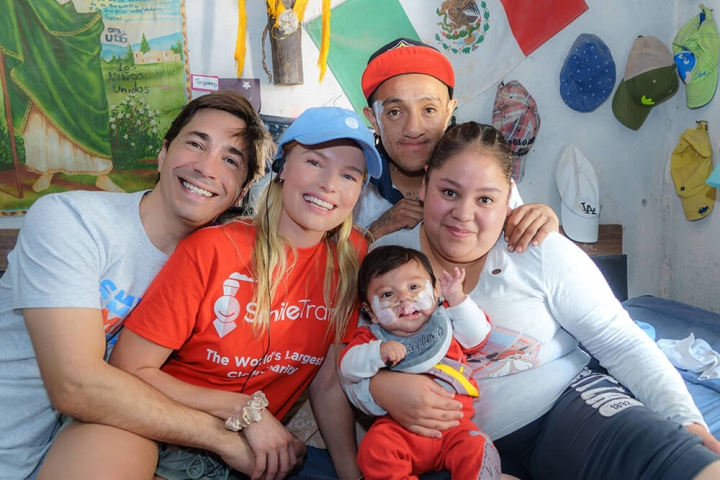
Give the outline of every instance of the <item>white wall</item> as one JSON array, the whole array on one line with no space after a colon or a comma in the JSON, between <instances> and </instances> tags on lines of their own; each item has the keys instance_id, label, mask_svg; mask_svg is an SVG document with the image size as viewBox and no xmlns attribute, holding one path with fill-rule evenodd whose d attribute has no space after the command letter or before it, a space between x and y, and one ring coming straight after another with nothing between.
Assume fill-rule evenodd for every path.
<instances>
[{"instance_id":1,"label":"white wall","mask_svg":"<svg viewBox=\"0 0 720 480\"><path fill-rule=\"evenodd\" d=\"M662 179L665 209L661 222L665 254L663 261L664 296L706 308L716 312L720 311L720 298L718 285L720 264L720 194L717 198L714 211L707 218L694 222L688 222L685 218L669 174L669 162L666 160ZM695 128L695 120L708 120L710 137L713 148L714 164L720 163L720 94L716 96L708 106L695 110L689 110L680 100L674 107L675 119L671 133L672 140L667 157L677 143L677 138L685 128ZM699 11L694 3L677 1L675 6L674 21L678 29ZM704 3L707 7L715 9L716 21L720 23L720 1L714 0Z\"/></svg>"},{"instance_id":2,"label":"white wall","mask_svg":"<svg viewBox=\"0 0 720 480\"><path fill-rule=\"evenodd\" d=\"M559 95L559 73L568 50L579 33L595 33L607 43L614 57L619 82L634 38L638 35L654 35L670 46L677 30L699 11L695 2L672 0L629 2L625 0L586 0L589 10L527 58L504 79L520 79L538 102L542 122L535 146L529 155L524 180L519 186L525 201L546 203L559 212L560 200L554 182L554 167L566 143L575 143L593 163L598 173L601 192L601 223L619 223L625 226L623 251L628 254L630 295L654 294L686 302L715 311L720 311L720 301L715 281L720 260L720 209L699 222L686 222L669 174L669 157L683 129L694 128L695 120L708 120L715 156L720 136L720 99L716 99L708 106L692 112L686 108L683 85L675 97L655 108L639 131L633 131L620 124L611 113L611 98L592 113L579 113L566 106ZM287 87L269 84L261 65L261 34L265 24L264 0L249 0L248 5L248 46L244 76L260 78L262 83L262 113L295 117L308 106L335 105L350 108L350 104L329 70L322 85L318 84L317 49L308 35L303 38L304 85ZM233 55L237 25L237 2L230 0L187 0L188 42L191 73L235 77ZM495 89L491 88L458 110L458 119L490 122ZM321 0L310 0L306 20L319 15ZM18 228L20 220L0 219L0 228ZM716 7L720 18L720 0L705 0L707 7ZM271 58L269 44L266 40L267 59ZM333 0L334 6L343 0Z\"/></svg>"},{"instance_id":3,"label":"white wall","mask_svg":"<svg viewBox=\"0 0 720 480\"><path fill-rule=\"evenodd\" d=\"M636 132L625 127L614 118L611 107L612 96L592 113L579 113L565 105L559 94L559 74L568 51L579 33L594 33L604 40L612 53L616 66L618 81L622 78L628 53L637 35L653 35L670 45L673 31L673 1L656 1L657 7L651 10L638 3L621 0L588 0L589 9L575 21L537 50L507 76L507 80L518 79L536 99L541 117L541 127L533 149L528 156L524 179L519 185L524 201L548 203L556 212L560 212L560 198L554 182L554 168L565 145L572 143L579 147L592 162L598 174L601 204L600 223L619 223L625 226L623 251L628 254L630 295L660 294L662 287L661 269L663 256L661 218L662 179L669 136L673 128L668 115L679 95L652 112L641 129ZM491 89L460 110L463 118L489 121L495 91Z\"/></svg>"},{"instance_id":4,"label":"white wall","mask_svg":"<svg viewBox=\"0 0 720 480\"><path fill-rule=\"evenodd\" d=\"M605 41L613 54L619 82L623 75L628 53L636 35L654 35L670 46L677 31L699 11L695 2L656 0L650 9L647 2L627 2L620 0L587 0L589 10L530 56L507 76L506 80L519 79L537 100L542 121L535 148L530 152L523 182L518 185L525 201L547 203L558 213L561 202L554 183L554 168L565 145L574 142L593 163L598 174L601 193L601 223L621 223L624 227L623 251L628 254L630 295L653 294L689 303L715 311L720 311L717 282L720 259L720 210L695 223L685 220L680 200L677 196L669 172L670 155L685 128L695 128L695 120L708 120L716 164L720 134L720 99L715 99L705 108L690 111L686 106L683 84L673 98L653 110L638 132L625 127L614 118L611 107L612 96L593 113L579 113L566 106L560 97L558 76L568 49L580 33L594 33ZM485 93L460 109L460 118L489 121L495 90ZM716 7L720 17L720 1L704 2L710 8Z\"/></svg>"}]
</instances>

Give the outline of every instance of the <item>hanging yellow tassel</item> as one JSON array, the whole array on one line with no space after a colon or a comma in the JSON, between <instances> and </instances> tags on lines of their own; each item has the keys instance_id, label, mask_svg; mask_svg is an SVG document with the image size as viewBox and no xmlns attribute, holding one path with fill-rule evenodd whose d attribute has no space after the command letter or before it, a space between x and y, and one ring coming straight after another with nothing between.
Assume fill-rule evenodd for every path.
<instances>
[{"instance_id":1,"label":"hanging yellow tassel","mask_svg":"<svg viewBox=\"0 0 720 480\"><path fill-rule=\"evenodd\" d=\"M234 55L237 66L237 77L241 78L244 67L246 44L247 20L247 13L245 4L245 0L238 0L239 19L238 24L238 30Z\"/></svg>"},{"instance_id":2,"label":"hanging yellow tassel","mask_svg":"<svg viewBox=\"0 0 720 480\"><path fill-rule=\"evenodd\" d=\"M318 63L320 70L319 82L322 83L327 67L327 61L330 45L330 0L322 0L322 30L320 52Z\"/></svg>"},{"instance_id":3,"label":"hanging yellow tassel","mask_svg":"<svg viewBox=\"0 0 720 480\"><path fill-rule=\"evenodd\" d=\"M268 12L275 20L274 27L277 28L280 15L286 10L282 0L267 0ZM307 5L309 0L297 0L292 8L296 15L299 23L302 23Z\"/></svg>"},{"instance_id":4,"label":"hanging yellow tassel","mask_svg":"<svg viewBox=\"0 0 720 480\"><path fill-rule=\"evenodd\" d=\"M280 14L285 10L284 4L283 4L282 0L267 0L267 10L270 16L275 19L274 27L277 28L278 26L278 22Z\"/></svg>"},{"instance_id":5,"label":"hanging yellow tassel","mask_svg":"<svg viewBox=\"0 0 720 480\"><path fill-rule=\"evenodd\" d=\"M298 19L298 23L302 23L307 4L308 4L308 0L296 0L295 4L293 7L293 11L295 11Z\"/></svg>"}]
</instances>

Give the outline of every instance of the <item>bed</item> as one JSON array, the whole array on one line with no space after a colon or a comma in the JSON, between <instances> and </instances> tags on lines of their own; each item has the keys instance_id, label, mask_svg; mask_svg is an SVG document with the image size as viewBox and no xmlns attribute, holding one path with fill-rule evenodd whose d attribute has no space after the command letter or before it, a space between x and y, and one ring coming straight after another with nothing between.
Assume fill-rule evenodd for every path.
<instances>
[{"instance_id":1,"label":"bed","mask_svg":"<svg viewBox=\"0 0 720 480\"><path fill-rule=\"evenodd\" d=\"M652 335L654 329L654 340L669 339L677 340L682 339L693 333L697 339L705 340L716 351L720 351L720 315L683 303L652 296L642 296L625 300L622 304L636 322L643 322L653 327L648 333ZM711 431L716 438L720 438L720 379L698 380L699 374L678 368L696 404L702 413Z\"/></svg>"},{"instance_id":2,"label":"bed","mask_svg":"<svg viewBox=\"0 0 720 480\"><path fill-rule=\"evenodd\" d=\"M627 257L623 254L616 255L595 255L591 257L604 275L616 296L633 319L656 341L662 339L681 340L693 333L696 339L705 340L715 352L720 352L720 314L714 313L680 302L648 295L628 299L627 286ZM712 434L720 440L720 379L698 380L699 374L678 368L681 375L696 404L703 414Z\"/></svg>"}]
</instances>

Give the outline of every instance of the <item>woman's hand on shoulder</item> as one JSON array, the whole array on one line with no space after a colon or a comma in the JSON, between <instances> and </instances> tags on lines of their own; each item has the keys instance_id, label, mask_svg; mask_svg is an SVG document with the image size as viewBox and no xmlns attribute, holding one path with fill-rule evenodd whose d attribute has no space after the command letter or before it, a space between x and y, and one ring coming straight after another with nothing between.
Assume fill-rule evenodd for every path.
<instances>
[{"instance_id":1,"label":"woman's hand on shoulder","mask_svg":"<svg viewBox=\"0 0 720 480\"><path fill-rule=\"evenodd\" d=\"M305 455L305 445L293 435L269 412L265 411L261 420L251 424L241 431L255 454L255 467L251 478L268 480L285 478Z\"/></svg>"},{"instance_id":2,"label":"woman's hand on shoulder","mask_svg":"<svg viewBox=\"0 0 720 480\"><path fill-rule=\"evenodd\" d=\"M441 432L458 425L458 419L462 418L462 403L453 399L454 395L445 389L426 375L381 371L371 379L370 386L371 393L377 404L387 411L390 416L408 430L419 435L431 438L441 438Z\"/></svg>"},{"instance_id":3,"label":"woman's hand on shoulder","mask_svg":"<svg viewBox=\"0 0 720 480\"><path fill-rule=\"evenodd\" d=\"M504 233L506 242L508 242L508 250L520 253L527 249L530 244L537 246L543 242L550 232L559 231L559 223L558 218L554 211L548 206L543 204L525 204L514 208L506 221Z\"/></svg>"}]
</instances>

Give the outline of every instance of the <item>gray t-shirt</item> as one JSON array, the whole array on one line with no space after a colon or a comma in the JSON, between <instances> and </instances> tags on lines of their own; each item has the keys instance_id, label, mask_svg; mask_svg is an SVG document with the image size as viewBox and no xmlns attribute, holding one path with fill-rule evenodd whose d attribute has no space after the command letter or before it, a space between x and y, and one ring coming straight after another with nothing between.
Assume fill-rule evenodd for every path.
<instances>
[{"instance_id":1,"label":"gray t-shirt","mask_svg":"<svg viewBox=\"0 0 720 480\"><path fill-rule=\"evenodd\" d=\"M151 243L140 221L139 204L146 191L131 194L78 191L43 196L29 209L15 247L8 257L8 269L0 281L0 433L0 478L26 478L34 471L46 453L60 415L51 405L40 375L35 355L22 315L22 308L89 308L102 309L107 341L113 341L125 318L137 304L151 282L168 257Z\"/></svg>"}]
</instances>

